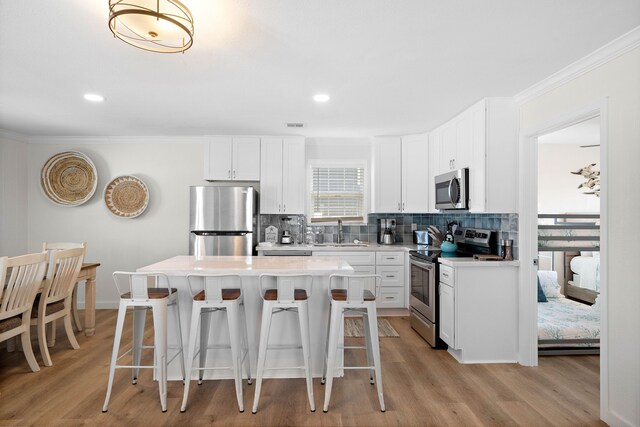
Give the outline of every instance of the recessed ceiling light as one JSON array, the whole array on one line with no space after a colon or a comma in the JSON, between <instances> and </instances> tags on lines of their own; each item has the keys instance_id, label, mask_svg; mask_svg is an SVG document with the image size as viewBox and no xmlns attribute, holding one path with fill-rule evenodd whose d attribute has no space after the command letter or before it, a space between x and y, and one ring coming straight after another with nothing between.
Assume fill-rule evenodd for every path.
<instances>
[{"instance_id":1,"label":"recessed ceiling light","mask_svg":"<svg viewBox=\"0 0 640 427\"><path fill-rule=\"evenodd\" d=\"M100 102L104 101L104 97L98 94L97 94L88 93L84 95L84 99L88 101L95 102Z\"/></svg>"},{"instance_id":2,"label":"recessed ceiling light","mask_svg":"<svg viewBox=\"0 0 640 427\"><path fill-rule=\"evenodd\" d=\"M330 100L330 96L327 94L315 94L313 98L315 102L321 103L326 102Z\"/></svg>"}]
</instances>

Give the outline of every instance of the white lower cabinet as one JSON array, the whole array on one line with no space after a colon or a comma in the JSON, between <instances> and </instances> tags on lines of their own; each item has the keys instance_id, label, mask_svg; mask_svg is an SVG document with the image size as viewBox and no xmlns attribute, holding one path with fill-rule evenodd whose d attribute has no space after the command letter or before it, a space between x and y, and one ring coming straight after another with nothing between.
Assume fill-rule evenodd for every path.
<instances>
[{"instance_id":1,"label":"white lower cabinet","mask_svg":"<svg viewBox=\"0 0 640 427\"><path fill-rule=\"evenodd\" d=\"M467 264L463 266L456 266L452 261L452 266L440 265L439 291L440 303L439 308L440 336L449 346L449 353L461 363L504 363L517 362L518 354L518 267L512 264L471 266Z\"/></svg>"},{"instance_id":2,"label":"white lower cabinet","mask_svg":"<svg viewBox=\"0 0 640 427\"><path fill-rule=\"evenodd\" d=\"M380 289L379 290L376 304L378 308L406 308L406 301L407 285L405 281L405 253L401 251L380 251L376 252L362 251L314 251L312 256L337 256L352 266L355 274L377 274L382 277ZM366 288L374 293L375 282L373 279L367 282Z\"/></svg>"},{"instance_id":3,"label":"white lower cabinet","mask_svg":"<svg viewBox=\"0 0 640 427\"><path fill-rule=\"evenodd\" d=\"M440 309L439 314L440 338L452 348L456 349L455 335L454 296L454 288L441 282L440 281L439 292L439 305Z\"/></svg>"}]
</instances>

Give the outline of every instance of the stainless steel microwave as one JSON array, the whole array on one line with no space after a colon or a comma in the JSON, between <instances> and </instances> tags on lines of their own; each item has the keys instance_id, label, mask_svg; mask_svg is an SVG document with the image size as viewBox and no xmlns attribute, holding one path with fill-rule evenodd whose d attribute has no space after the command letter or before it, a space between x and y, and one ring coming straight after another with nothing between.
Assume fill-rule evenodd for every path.
<instances>
[{"instance_id":1,"label":"stainless steel microwave","mask_svg":"<svg viewBox=\"0 0 640 427\"><path fill-rule=\"evenodd\" d=\"M469 168L461 169L442 174L435 177L435 208L441 210L464 210L468 209L469 179Z\"/></svg>"}]
</instances>

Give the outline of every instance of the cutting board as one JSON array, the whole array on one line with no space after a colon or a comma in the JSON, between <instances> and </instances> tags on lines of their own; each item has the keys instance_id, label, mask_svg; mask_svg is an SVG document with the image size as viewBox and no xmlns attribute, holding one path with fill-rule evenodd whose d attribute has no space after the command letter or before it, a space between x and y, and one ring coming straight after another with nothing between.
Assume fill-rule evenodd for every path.
<instances>
[{"instance_id":1,"label":"cutting board","mask_svg":"<svg viewBox=\"0 0 640 427\"><path fill-rule=\"evenodd\" d=\"M485 254L474 254L473 256L474 260L483 261L502 261L505 260L501 257L497 255Z\"/></svg>"}]
</instances>

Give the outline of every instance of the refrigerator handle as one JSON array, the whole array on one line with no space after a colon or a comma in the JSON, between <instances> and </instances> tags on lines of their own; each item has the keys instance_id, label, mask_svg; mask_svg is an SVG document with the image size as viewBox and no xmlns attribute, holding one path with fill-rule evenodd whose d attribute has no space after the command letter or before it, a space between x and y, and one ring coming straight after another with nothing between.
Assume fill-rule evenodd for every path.
<instances>
[{"instance_id":1,"label":"refrigerator handle","mask_svg":"<svg viewBox=\"0 0 640 427\"><path fill-rule=\"evenodd\" d=\"M248 231L190 231L194 234L198 236L244 236L250 233L252 233Z\"/></svg>"}]
</instances>

